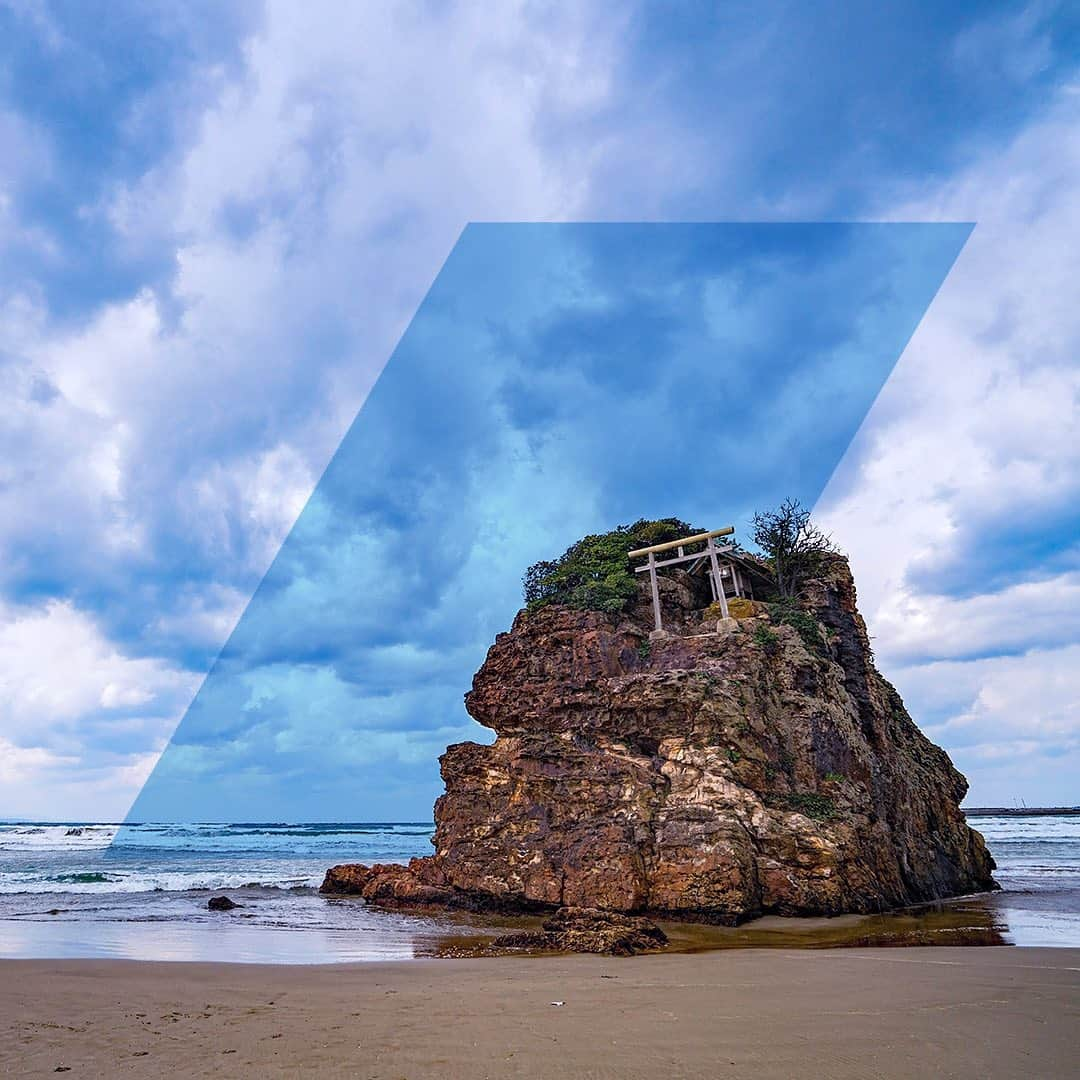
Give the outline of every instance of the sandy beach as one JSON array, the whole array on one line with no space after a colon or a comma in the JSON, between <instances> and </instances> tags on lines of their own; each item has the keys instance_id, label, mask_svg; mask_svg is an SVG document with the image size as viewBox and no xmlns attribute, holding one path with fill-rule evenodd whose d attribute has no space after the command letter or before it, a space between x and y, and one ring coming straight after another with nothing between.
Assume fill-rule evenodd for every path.
<instances>
[{"instance_id":1,"label":"sandy beach","mask_svg":"<svg viewBox=\"0 0 1080 1080\"><path fill-rule=\"evenodd\" d=\"M431 961L318 967L94 961L6 961L0 964L0 1072L13 1076L280 1076L328 1076L418 1080L430 1077L823 1077L1062 1077L1074 1074L1080 1054L1080 949L916 948L811 951L749 950L621 959L586 957Z\"/></svg>"}]
</instances>

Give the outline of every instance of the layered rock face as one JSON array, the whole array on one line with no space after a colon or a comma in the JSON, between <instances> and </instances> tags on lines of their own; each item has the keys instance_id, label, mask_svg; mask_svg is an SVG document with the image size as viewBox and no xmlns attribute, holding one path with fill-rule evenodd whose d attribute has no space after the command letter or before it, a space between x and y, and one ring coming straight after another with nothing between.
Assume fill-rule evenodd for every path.
<instances>
[{"instance_id":1,"label":"layered rock face","mask_svg":"<svg viewBox=\"0 0 1080 1080\"><path fill-rule=\"evenodd\" d=\"M704 621L700 582L678 571L662 581L667 637L650 642L651 612L646 595L627 614L615 616L554 606L519 614L510 632L498 635L465 700L471 715L498 735L493 745L451 745L440 760L447 792L435 803L435 854L404 867L339 867L328 873L325 891L353 892L382 905L441 905L508 910L551 910L563 906L732 923L766 913L800 915L874 911L992 888L993 863L979 834L968 827L958 806L968 786L946 755L917 729L895 690L876 671L847 562L837 557L810 590L806 616L789 619L758 604L739 604L740 619Z\"/></svg>"}]
</instances>

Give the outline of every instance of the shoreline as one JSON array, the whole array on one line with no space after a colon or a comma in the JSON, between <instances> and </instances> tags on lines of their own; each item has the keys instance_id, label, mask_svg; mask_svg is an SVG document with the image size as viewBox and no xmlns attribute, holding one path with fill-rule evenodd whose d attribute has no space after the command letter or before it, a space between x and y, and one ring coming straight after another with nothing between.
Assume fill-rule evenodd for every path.
<instances>
[{"instance_id":1,"label":"shoreline","mask_svg":"<svg viewBox=\"0 0 1080 1080\"><path fill-rule=\"evenodd\" d=\"M12 960L116 959L149 962L210 962L315 965L532 955L533 951L494 946L495 939L505 933L538 931L546 916L482 912L381 909L354 897L307 897L316 903L330 905L340 917L336 928L284 926L253 922L252 914L266 899L231 890L239 906L234 912L208 913L204 895L193 897L191 918L85 921L60 911L0 920L0 958ZM992 900L996 894L979 894L881 913L790 917L766 915L732 926L699 922L657 920L669 944L656 952L673 955L760 948L825 950L867 948L1046 946L1077 946L1076 935L1061 941L1014 941Z\"/></svg>"},{"instance_id":2,"label":"shoreline","mask_svg":"<svg viewBox=\"0 0 1080 1080\"><path fill-rule=\"evenodd\" d=\"M457 956L501 930L528 929L526 918L476 915L464 926L447 912L410 913L369 907L356 897L333 898L316 892L328 866L351 861L403 864L430 845L431 824L340 823L315 826L271 825L170 826L165 840L157 827L126 835L123 843L98 850L113 835L81 826L11 826L0 830L0 958L111 958L300 963L393 960L438 952L440 939L455 938ZM999 863L995 875L1004 888L879 915L782 918L768 915L731 928L700 923L678 928L672 950L710 948L989 944L1004 942L1021 946L1080 946L1080 817L1029 815L978 820ZM225 892L241 909L226 913L208 912L207 899ZM670 938L672 923L658 918Z\"/></svg>"},{"instance_id":3,"label":"shoreline","mask_svg":"<svg viewBox=\"0 0 1080 1080\"><path fill-rule=\"evenodd\" d=\"M814 1075L845 1080L856 1077L1067 1075L1080 1051L1080 949L915 947L907 949L782 950L757 948L624 958L564 956L306 965L203 963L111 960L1 960L0 972L0 1073L31 1077L69 1071L73 1077L186 1075L289 1076L298 1074L420 1080L427 1077L685 1077Z\"/></svg>"},{"instance_id":4,"label":"shoreline","mask_svg":"<svg viewBox=\"0 0 1080 1080\"><path fill-rule=\"evenodd\" d=\"M230 912L207 911L208 890L182 895L135 918L85 917L81 906L0 916L0 958L11 960L119 959L152 962L211 962L316 965L524 955L530 950L495 945L495 938L508 933L538 931L546 916L484 912L385 909L356 897L327 897L308 890L278 895L272 890L227 890L238 906ZM965 947L1080 948L1080 922L1073 896L1011 894L998 890L879 913L790 917L766 915L732 926L699 922L656 920L670 942L661 953L682 954L762 948L824 950L863 948Z\"/></svg>"}]
</instances>

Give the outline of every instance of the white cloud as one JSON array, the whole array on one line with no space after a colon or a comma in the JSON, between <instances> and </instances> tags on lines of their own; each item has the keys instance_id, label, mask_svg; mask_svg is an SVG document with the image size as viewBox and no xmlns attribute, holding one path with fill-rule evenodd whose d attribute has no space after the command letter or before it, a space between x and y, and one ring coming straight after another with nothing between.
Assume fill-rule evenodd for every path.
<instances>
[{"instance_id":1,"label":"white cloud","mask_svg":"<svg viewBox=\"0 0 1080 1080\"><path fill-rule=\"evenodd\" d=\"M874 616L875 645L881 661L886 666L917 660L978 656L992 653L1025 651L1036 643L1045 646L1064 641L1080 641L1080 573L1073 572L971 596L953 597L923 592L905 584L883 597Z\"/></svg>"},{"instance_id":2,"label":"white cloud","mask_svg":"<svg viewBox=\"0 0 1080 1080\"><path fill-rule=\"evenodd\" d=\"M161 637L215 650L223 644L235 626L249 598L246 592L223 585L209 585L176 599L171 612L158 615L152 623L153 632Z\"/></svg>"},{"instance_id":3,"label":"white cloud","mask_svg":"<svg viewBox=\"0 0 1080 1080\"><path fill-rule=\"evenodd\" d=\"M40 607L0 609L0 712L6 732L32 732L53 722L77 720L88 712L148 701L163 696L174 698L190 692L193 677L157 659L130 658L121 654L102 634L91 618L67 602L52 600Z\"/></svg>"},{"instance_id":4,"label":"white cloud","mask_svg":"<svg viewBox=\"0 0 1080 1080\"><path fill-rule=\"evenodd\" d=\"M44 749L18 747L0 738L0 781L3 785L3 801L0 805L0 817L27 820L120 822L149 775L159 756L160 748L147 752L110 755L106 762L88 761L76 755L58 755Z\"/></svg>"},{"instance_id":5,"label":"white cloud","mask_svg":"<svg viewBox=\"0 0 1080 1080\"><path fill-rule=\"evenodd\" d=\"M61 766L69 766L78 763L78 759L71 756L61 756L41 747L21 747L0 736L0 781L8 784L15 783L26 778L28 773L34 776L46 770Z\"/></svg>"},{"instance_id":6,"label":"white cloud","mask_svg":"<svg viewBox=\"0 0 1080 1080\"><path fill-rule=\"evenodd\" d=\"M192 527L200 532L209 551L228 553L233 529L239 524L246 538L251 569L260 573L268 566L309 497L317 479L309 464L296 448L285 442L243 458L235 457L227 466L211 462L204 477L195 482Z\"/></svg>"},{"instance_id":7,"label":"white cloud","mask_svg":"<svg viewBox=\"0 0 1080 1080\"><path fill-rule=\"evenodd\" d=\"M940 661L893 672L916 719L921 719L928 735L946 746L973 781L968 804L1011 805L1021 797L1031 805L1059 805L1076 803L1075 779L1080 769L1080 643L1041 649L1014 656L995 656L963 661Z\"/></svg>"},{"instance_id":8,"label":"white cloud","mask_svg":"<svg viewBox=\"0 0 1080 1080\"><path fill-rule=\"evenodd\" d=\"M93 564L97 567L138 545L139 530L125 502L125 466L130 452L131 434L126 415L118 417L102 403L102 391L80 393L78 368L83 363L90 372L98 358L126 351L117 347L116 332L110 327L97 356L91 350L42 345L50 337L43 311L27 297L15 295L0 311L0 384L5 404L0 416L0 474L5 482L0 485L0 578L24 575L29 558L41 562L47 550L63 550L68 558L67 574L75 577ZM57 378L69 381L68 396L58 389Z\"/></svg>"},{"instance_id":9,"label":"white cloud","mask_svg":"<svg viewBox=\"0 0 1080 1080\"><path fill-rule=\"evenodd\" d=\"M52 788L98 799L91 747L104 743L101 715L139 712L141 752L169 728L195 677L165 658L175 649L221 645L459 233L469 219L543 219L573 215L582 204L590 144L572 151L544 139L545 126L568 110L582 116L607 100L620 19L595 20L575 10L538 13L526 2L437 13L426 3L394 9L271 2L236 74L217 68L192 73L191 100L210 103L146 174L82 211L106 216L128 258L170 258L176 272L129 298L102 305L81 325L58 324L33 290L9 296L0 318L0 386L6 398L0 429L0 586L13 596L28 573L60 578L76 596L80 586L115 590L95 618L63 602L5 613L13 620L0 637L0 734L23 745L50 748L70 739L86 783L70 772ZM129 638L140 617L162 657L136 659L108 640L113 631ZM135 576L156 576L163 586L148 592L126 587ZM48 740L27 742L36 730L52 732ZM38 139L23 125L22 144Z\"/></svg>"},{"instance_id":10,"label":"white cloud","mask_svg":"<svg viewBox=\"0 0 1080 1080\"><path fill-rule=\"evenodd\" d=\"M1074 643L1057 648L1040 649L1013 656L991 656L968 660L943 660L896 671L897 677L921 707L944 717L929 725L934 733L951 735L959 744L984 745L990 755L992 745L999 741L1048 740L1067 746L1080 746L1080 644Z\"/></svg>"},{"instance_id":11,"label":"white cloud","mask_svg":"<svg viewBox=\"0 0 1080 1080\"><path fill-rule=\"evenodd\" d=\"M172 252L177 270L172 280L100 308L83 327L58 329L30 295L14 299L0 332L9 409L0 424L0 446L23 467L0 492L0 550L15 573L44 533L68 577L122 573L134 556L153 564L166 546L201 545L218 581L248 593L261 576L458 233L469 218L550 218L572 213L580 204L579 165L543 145L542 119L563 109L588 109L605 101L617 20L595 25L574 12L555 14L539 28L528 4L470 8L435 18L427 5L401 9L392 19L375 9L271 3L259 32L247 45L242 77L229 83L218 70L204 74L220 90L195 127L191 141L110 199L108 214L133 251Z\"/></svg>"},{"instance_id":12,"label":"white cloud","mask_svg":"<svg viewBox=\"0 0 1080 1080\"><path fill-rule=\"evenodd\" d=\"M899 220L978 220L973 234L820 502L821 519L850 552L867 619L884 665L1003 651L1019 654L995 668L978 664L964 668L966 700L957 704L957 717L979 717L984 759L992 756L993 730L1000 723L1001 745L1044 744L1050 735L1042 720L1048 715L1078 734L1080 717L1033 694L1009 722L993 702L1025 688L1069 659L1068 651L1032 651L1080 641L1080 585L1066 523L1080 497L1080 444L1076 424L1080 399L1080 312L1073 283L1080 279L1080 251L1071 239L1080 232L1080 131L1076 96L1063 92L1053 108L1003 149L989 150L937 190L891 208L885 216ZM1057 527L1065 565L1008 555L1013 538L1029 530L1046 541ZM926 676L955 678L958 668L925 667ZM940 732L947 749L962 723L960 719Z\"/></svg>"},{"instance_id":13,"label":"white cloud","mask_svg":"<svg viewBox=\"0 0 1080 1080\"><path fill-rule=\"evenodd\" d=\"M0 772L5 782L0 792L0 816L56 816L60 804L97 818L123 815L144 762L156 759L195 689L196 677L159 659L126 656L104 636L92 619L69 603L55 600L33 607L0 606ZM76 788L85 795L96 792L97 804L81 803L71 795ZM122 753L109 748L120 733L127 747Z\"/></svg>"}]
</instances>

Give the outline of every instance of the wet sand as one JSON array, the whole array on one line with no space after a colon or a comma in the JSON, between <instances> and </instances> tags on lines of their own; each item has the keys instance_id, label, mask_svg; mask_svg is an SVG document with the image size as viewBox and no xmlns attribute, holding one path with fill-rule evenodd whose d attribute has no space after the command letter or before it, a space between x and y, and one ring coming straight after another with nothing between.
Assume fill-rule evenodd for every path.
<instances>
[{"instance_id":1,"label":"wet sand","mask_svg":"<svg viewBox=\"0 0 1080 1080\"><path fill-rule=\"evenodd\" d=\"M751 949L614 959L593 957L505 958L305 967L78 960L0 962L0 1073L13 1076L152 1077L164 1076L425 1078L536 1077L606 1078L781 1077L1062 1077L1074 1075L1080 1055L1080 949L940 948L815 950Z\"/></svg>"}]
</instances>

